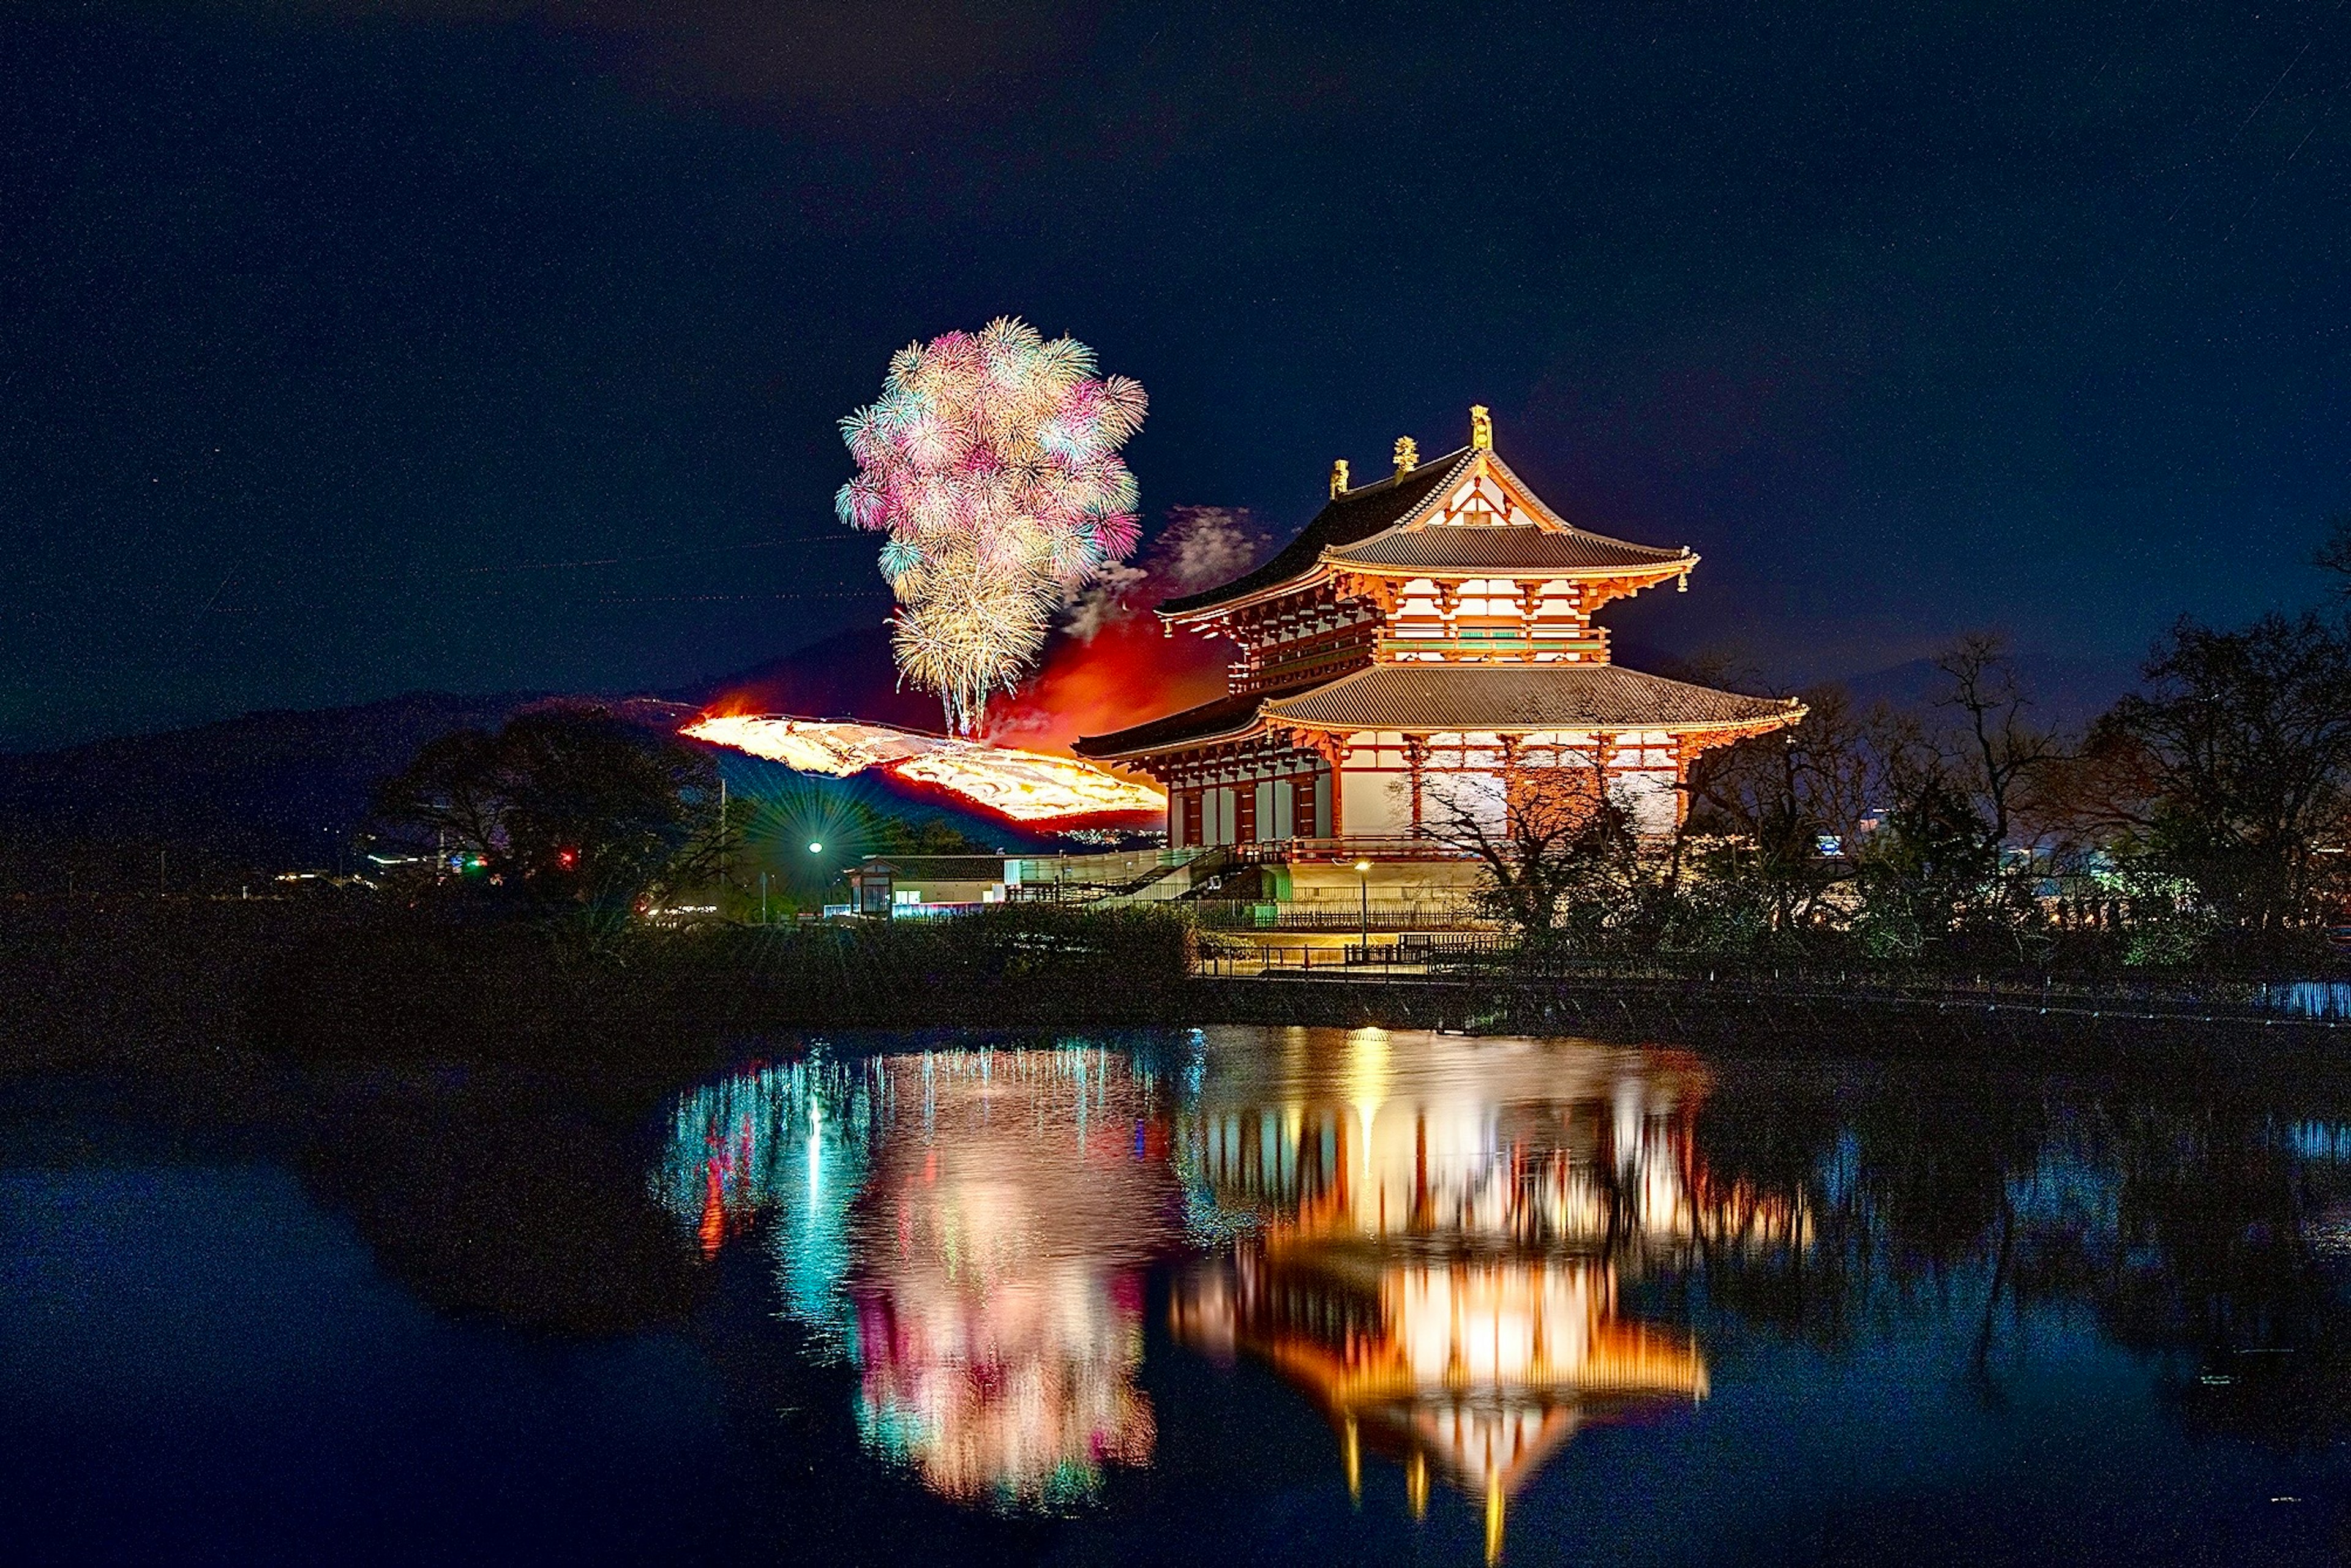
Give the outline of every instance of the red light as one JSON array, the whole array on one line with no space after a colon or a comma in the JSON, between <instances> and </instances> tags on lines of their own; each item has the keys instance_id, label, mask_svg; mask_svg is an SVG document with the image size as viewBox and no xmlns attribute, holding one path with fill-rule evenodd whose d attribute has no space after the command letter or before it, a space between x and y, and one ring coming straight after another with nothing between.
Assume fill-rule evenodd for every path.
<instances>
[{"instance_id":1,"label":"red light","mask_svg":"<svg viewBox=\"0 0 2351 1568\"><path fill-rule=\"evenodd\" d=\"M571 848L564 848L559 852L558 859L559 866L568 870L576 866L578 859L578 852Z\"/></svg>"}]
</instances>

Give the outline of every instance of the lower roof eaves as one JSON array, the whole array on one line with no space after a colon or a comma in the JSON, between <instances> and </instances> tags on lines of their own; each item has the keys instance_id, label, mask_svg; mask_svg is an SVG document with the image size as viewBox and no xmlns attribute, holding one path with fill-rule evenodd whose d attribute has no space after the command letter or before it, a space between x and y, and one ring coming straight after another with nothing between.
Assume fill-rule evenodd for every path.
<instances>
[{"instance_id":1,"label":"lower roof eaves","mask_svg":"<svg viewBox=\"0 0 2351 1568\"><path fill-rule=\"evenodd\" d=\"M1756 733L1795 723L1806 711L1799 702L1724 692L1611 664L1378 664L1318 685L1228 696L1111 734L1081 738L1074 746L1079 755L1099 761L1134 758L1243 737L1268 724L1289 729L1442 734L1658 731L1671 734Z\"/></svg>"},{"instance_id":2,"label":"lower roof eaves","mask_svg":"<svg viewBox=\"0 0 2351 1568\"><path fill-rule=\"evenodd\" d=\"M1264 703L1265 718L1289 727L1341 731L1377 730L1423 734L1648 730L1677 733L1770 728L1796 721L1805 710L1792 700L1749 696L1657 676L1614 664L1377 664L1308 691Z\"/></svg>"}]
</instances>

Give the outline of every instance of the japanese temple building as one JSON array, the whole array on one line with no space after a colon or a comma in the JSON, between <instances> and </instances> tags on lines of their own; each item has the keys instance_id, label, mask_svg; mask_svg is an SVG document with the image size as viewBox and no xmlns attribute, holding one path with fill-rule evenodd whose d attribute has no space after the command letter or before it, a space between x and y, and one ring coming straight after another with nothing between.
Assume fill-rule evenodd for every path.
<instances>
[{"instance_id":1,"label":"japanese temple building","mask_svg":"<svg viewBox=\"0 0 2351 1568\"><path fill-rule=\"evenodd\" d=\"M1171 848L1262 844L1325 859L1350 841L1424 840L1433 812L1432 791L1485 789L1498 803L1528 769L1595 767L1646 832L1669 831L1685 806L1682 786L1692 759L1707 749L1797 723L1802 706L1665 679L1614 664L1594 612L1611 601L1671 581L1686 587L1696 554L1623 541L1574 526L1549 507L1495 452L1487 410L1473 408L1469 444L1424 464L1408 438L1397 442L1394 473L1372 484L1351 487L1345 463L1334 465L1329 502L1297 538L1260 567L1217 588L1161 605L1165 629L1228 638L1240 648L1225 698L1076 744L1081 756L1146 772L1168 789Z\"/></svg>"}]
</instances>

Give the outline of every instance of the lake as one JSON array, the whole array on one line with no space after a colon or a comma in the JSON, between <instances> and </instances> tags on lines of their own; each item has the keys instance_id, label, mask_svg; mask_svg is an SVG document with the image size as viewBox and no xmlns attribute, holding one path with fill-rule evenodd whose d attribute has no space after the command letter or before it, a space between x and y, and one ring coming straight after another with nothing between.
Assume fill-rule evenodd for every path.
<instances>
[{"instance_id":1,"label":"lake","mask_svg":"<svg viewBox=\"0 0 2351 1568\"><path fill-rule=\"evenodd\" d=\"M1075 1037L848 1034L742 1041L735 1065L695 1082L617 1085L553 1070L401 1066L249 1076L225 1091L91 1079L19 1082L0 1094L0 1488L11 1562L1561 1563L2333 1563L2346 1546L2351 1339L2351 1078L2310 1064L2064 1074L1863 1057L1826 1061L1375 1030L1213 1029Z\"/></svg>"}]
</instances>

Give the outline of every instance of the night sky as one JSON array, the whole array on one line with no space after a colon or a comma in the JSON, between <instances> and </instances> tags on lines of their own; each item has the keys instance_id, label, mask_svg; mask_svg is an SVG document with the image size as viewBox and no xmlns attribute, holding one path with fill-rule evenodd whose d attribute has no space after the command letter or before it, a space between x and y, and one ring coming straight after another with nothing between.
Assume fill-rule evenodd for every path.
<instances>
[{"instance_id":1,"label":"night sky","mask_svg":"<svg viewBox=\"0 0 2351 1568\"><path fill-rule=\"evenodd\" d=\"M19 747L410 690L649 689L724 674L883 614L872 541L834 523L831 497L851 470L833 421L873 395L898 345L1008 312L1083 339L1152 394L1151 421L1127 451L1153 522L1174 504L1243 505L1285 533L1318 506L1332 457L1376 476L1398 434L1436 454L1464 440L1468 403L1491 404L1502 454L1562 510L1592 527L1706 555L1687 597L1653 593L1613 618L1625 638L1675 653L1731 643L1786 678L1863 673L1907 661L1957 629L2002 624L2055 679L2122 667L2179 612L2231 620L2317 594L2306 560L2351 476L2351 9L2335 0L2243 9L2168 4L1823 7L1319 7L1291 22L1253 6L925 6L897 0L384 0L372 4L0 4L0 746Z\"/></svg>"}]
</instances>

